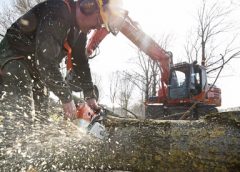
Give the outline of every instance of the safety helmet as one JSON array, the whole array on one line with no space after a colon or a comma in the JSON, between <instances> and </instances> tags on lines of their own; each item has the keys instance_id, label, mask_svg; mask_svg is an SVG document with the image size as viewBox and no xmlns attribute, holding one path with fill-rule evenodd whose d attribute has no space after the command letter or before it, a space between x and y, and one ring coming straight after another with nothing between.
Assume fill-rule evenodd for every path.
<instances>
[{"instance_id":1,"label":"safety helmet","mask_svg":"<svg viewBox=\"0 0 240 172\"><path fill-rule=\"evenodd\" d=\"M107 4L109 0L77 0L79 3L80 9L83 14L87 15L91 15L95 12L100 9L105 5Z\"/></svg>"},{"instance_id":2,"label":"safety helmet","mask_svg":"<svg viewBox=\"0 0 240 172\"><path fill-rule=\"evenodd\" d=\"M81 10L85 15L90 15L99 10L101 18L103 22L108 31L109 29L109 19L112 15L116 15L116 12L121 8L122 4L122 0L79 0L80 11Z\"/></svg>"},{"instance_id":3,"label":"safety helmet","mask_svg":"<svg viewBox=\"0 0 240 172\"><path fill-rule=\"evenodd\" d=\"M118 13L120 10L122 6L122 0L97 0L99 7L100 13L103 23L108 31L111 29L109 27L110 23L110 18L115 15L118 15Z\"/></svg>"}]
</instances>

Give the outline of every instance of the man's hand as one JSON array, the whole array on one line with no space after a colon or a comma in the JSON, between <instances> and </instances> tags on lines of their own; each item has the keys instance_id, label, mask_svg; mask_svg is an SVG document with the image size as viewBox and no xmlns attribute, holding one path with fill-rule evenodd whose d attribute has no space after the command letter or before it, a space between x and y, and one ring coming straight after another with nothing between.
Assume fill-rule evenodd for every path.
<instances>
[{"instance_id":1,"label":"man's hand","mask_svg":"<svg viewBox=\"0 0 240 172\"><path fill-rule=\"evenodd\" d=\"M71 102L63 104L63 108L65 117L71 119L72 120L76 118L77 114L76 106L73 100Z\"/></svg>"},{"instance_id":2,"label":"man's hand","mask_svg":"<svg viewBox=\"0 0 240 172\"><path fill-rule=\"evenodd\" d=\"M96 112L100 111L101 109L100 105L99 107L95 98L90 98L86 100L87 103L89 107L95 111Z\"/></svg>"}]
</instances>

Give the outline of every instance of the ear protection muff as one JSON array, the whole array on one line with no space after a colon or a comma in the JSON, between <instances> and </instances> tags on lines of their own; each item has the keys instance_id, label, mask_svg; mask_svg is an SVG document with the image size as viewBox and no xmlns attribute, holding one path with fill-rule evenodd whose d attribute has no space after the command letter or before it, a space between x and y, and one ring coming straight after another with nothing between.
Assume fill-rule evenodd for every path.
<instances>
[{"instance_id":1,"label":"ear protection muff","mask_svg":"<svg viewBox=\"0 0 240 172\"><path fill-rule=\"evenodd\" d=\"M87 15L91 15L92 14L99 9L98 5L96 0L80 0L79 4L80 8L80 10L81 10L83 14Z\"/></svg>"}]
</instances>

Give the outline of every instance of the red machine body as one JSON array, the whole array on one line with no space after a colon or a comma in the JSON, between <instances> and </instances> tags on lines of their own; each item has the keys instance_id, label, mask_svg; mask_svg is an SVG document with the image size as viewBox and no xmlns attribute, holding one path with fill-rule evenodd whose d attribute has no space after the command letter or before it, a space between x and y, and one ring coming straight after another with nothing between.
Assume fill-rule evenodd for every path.
<instances>
[{"instance_id":1,"label":"red machine body","mask_svg":"<svg viewBox=\"0 0 240 172\"><path fill-rule=\"evenodd\" d=\"M146 105L150 107L156 108L160 104L161 107L174 107L172 108L181 107L186 107L188 108L192 105L196 103L207 109L216 107L221 105L221 90L215 86L213 86L207 82L207 76L205 66L202 66L195 63L183 63L173 64L172 56L171 53L167 52L158 45L151 37L146 34L127 16L122 16L121 23L117 29L139 48L141 50L153 60L159 62L160 69L161 73L160 83L161 83L160 89L158 91L158 95L152 97L147 100ZM90 55L100 43L106 36L109 32L104 28L99 30L95 30L90 39L87 45L87 51ZM181 78L176 75L179 75L185 77L184 84L180 82Z\"/></svg>"}]
</instances>

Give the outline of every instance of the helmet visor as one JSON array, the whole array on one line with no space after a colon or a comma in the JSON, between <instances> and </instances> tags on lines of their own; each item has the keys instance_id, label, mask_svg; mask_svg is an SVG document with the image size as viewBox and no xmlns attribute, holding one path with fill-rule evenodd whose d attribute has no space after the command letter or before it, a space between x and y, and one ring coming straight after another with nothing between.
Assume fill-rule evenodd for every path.
<instances>
[{"instance_id":1,"label":"helmet visor","mask_svg":"<svg viewBox=\"0 0 240 172\"><path fill-rule=\"evenodd\" d=\"M121 8L122 6L122 2L119 0L109 0L109 3L104 5L103 4L103 0L98 0L99 7L100 11L100 13L103 23L107 30L111 32L115 35L117 29L119 32L119 27L120 25L123 21L125 17L124 16L126 15L126 11Z\"/></svg>"}]
</instances>

